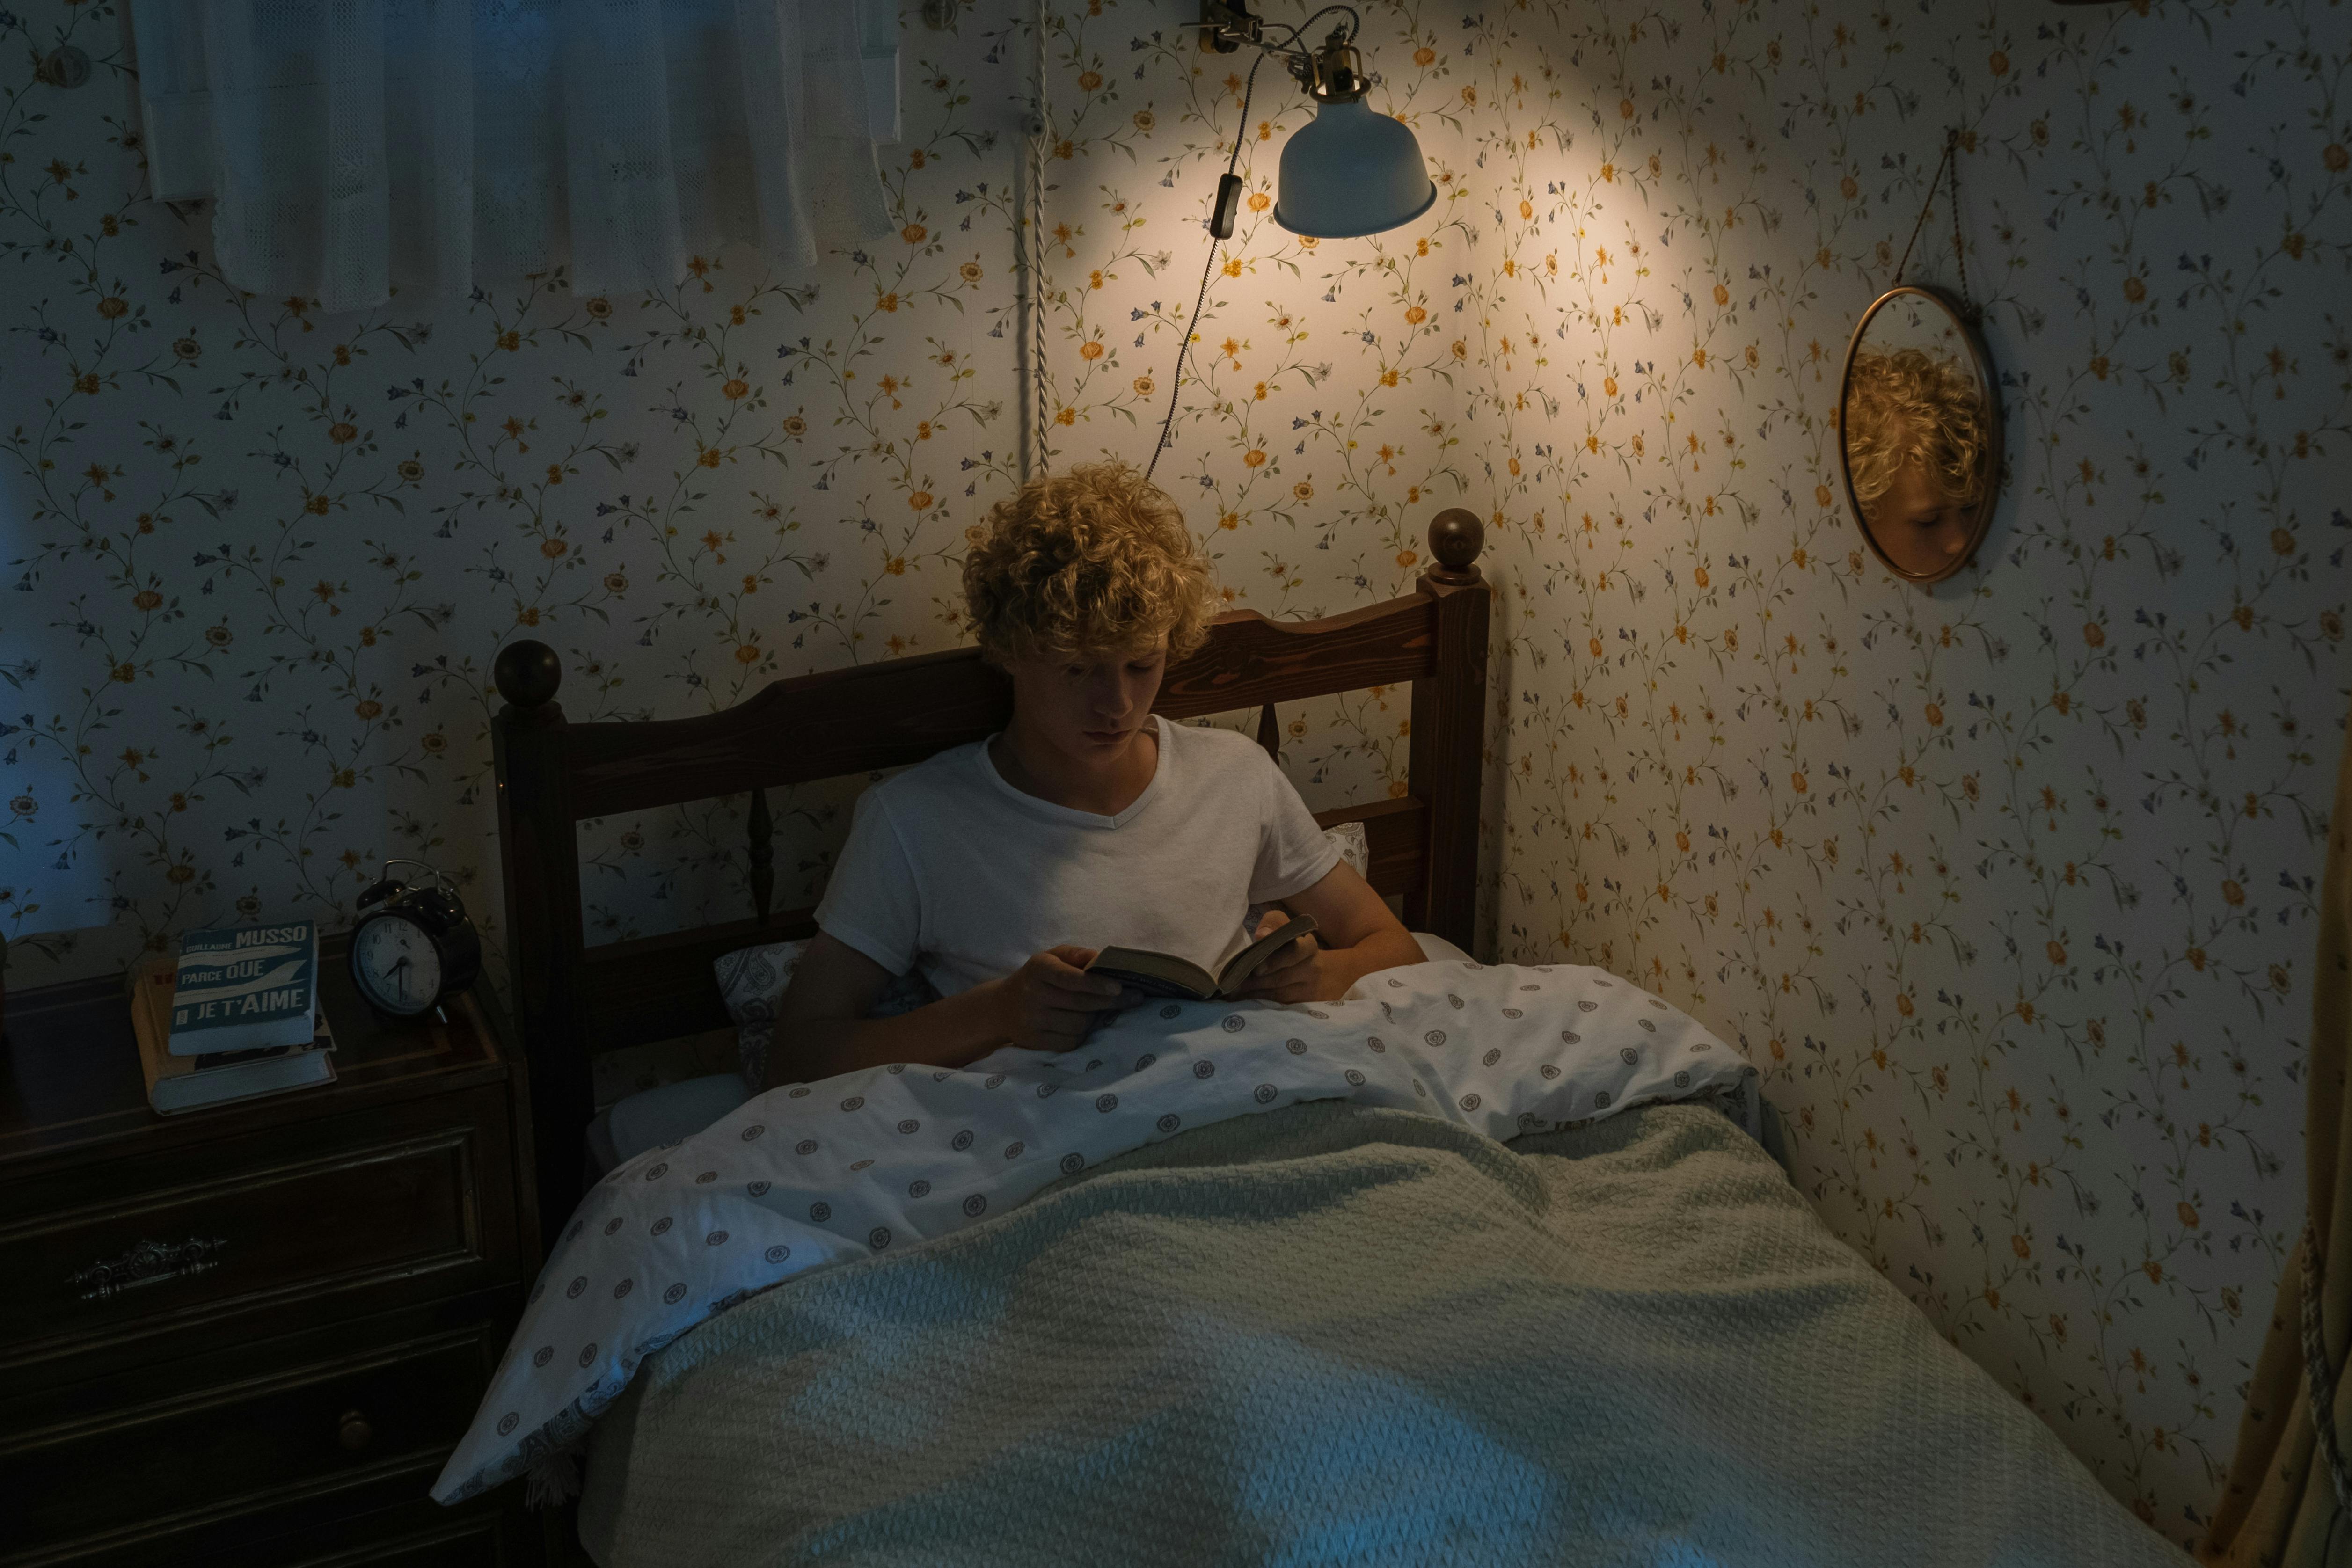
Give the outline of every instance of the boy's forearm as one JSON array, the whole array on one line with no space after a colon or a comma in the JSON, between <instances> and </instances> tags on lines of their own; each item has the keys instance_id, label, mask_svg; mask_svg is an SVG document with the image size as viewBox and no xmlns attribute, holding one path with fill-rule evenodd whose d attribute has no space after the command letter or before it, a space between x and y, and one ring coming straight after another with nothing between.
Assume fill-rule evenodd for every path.
<instances>
[{"instance_id":1,"label":"boy's forearm","mask_svg":"<svg viewBox=\"0 0 2352 1568\"><path fill-rule=\"evenodd\" d=\"M811 1080L894 1062L946 1067L963 1067L1005 1041L1006 1036L996 1015L994 982L990 982L894 1018L858 1019L780 1018L776 1029L779 1043L788 1040L795 1049L783 1052L771 1050L768 1089L791 1080L779 1074L790 1069Z\"/></svg>"}]
</instances>

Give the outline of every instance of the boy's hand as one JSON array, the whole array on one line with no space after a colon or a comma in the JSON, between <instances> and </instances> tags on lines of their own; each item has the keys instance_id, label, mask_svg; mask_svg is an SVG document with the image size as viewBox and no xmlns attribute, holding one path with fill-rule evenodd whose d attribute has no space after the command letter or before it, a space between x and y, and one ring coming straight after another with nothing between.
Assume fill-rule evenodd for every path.
<instances>
[{"instance_id":1,"label":"boy's hand","mask_svg":"<svg viewBox=\"0 0 2352 1568\"><path fill-rule=\"evenodd\" d=\"M1065 945L1035 954L1018 970L993 984L1003 1037L1017 1047L1044 1051L1074 1050L1097 1023L1099 1014L1138 1004L1140 995L1107 977L1085 973L1097 956L1096 950Z\"/></svg>"},{"instance_id":2,"label":"boy's hand","mask_svg":"<svg viewBox=\"0 0 2352 1568\"><path fill-rule=\"evenodd\" d=\"M1325 952L1309 935L1294 939L1262 960L1244 987L1241 995L1287 1003L1303 1002L1335 998L1346 988L1328 989L1322 959ZM1253 942L1275 931L1290 917L1282 910L1266 912L1252 935Z\"/></svg>"}]
</instances>

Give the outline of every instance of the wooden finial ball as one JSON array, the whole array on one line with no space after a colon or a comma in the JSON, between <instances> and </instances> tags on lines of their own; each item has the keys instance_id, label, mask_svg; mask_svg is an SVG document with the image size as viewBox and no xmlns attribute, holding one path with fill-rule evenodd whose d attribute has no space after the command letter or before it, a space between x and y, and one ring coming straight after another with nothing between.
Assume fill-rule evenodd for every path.
<instances>
[{"instance_id":1,"label":"wooden finial ball","mask_svg":"<svg viewBox=\"0 0 2352 1568\"><path fill-rule=\"evenodd\" d=\"M1432 554L1445 570L1459 572L1473 569L1483 549L1484 526L1476 516L1464 508L1450 508L1437 514L1429 526L1428 539Z\"/></svg>"},{"instance_id":2,"label":"wooden finial ball","mask_svg":"<svg viewBox=\"0 0 2352 1568\"><path fill-rule=\"evenodd\" d=\"M508 701L520 708L535 708L553 699L562 681L562 666L556 652L546 643L525 638L504 646L496 657L493 673L496 687Z\"/></svg>"}]
</instances>

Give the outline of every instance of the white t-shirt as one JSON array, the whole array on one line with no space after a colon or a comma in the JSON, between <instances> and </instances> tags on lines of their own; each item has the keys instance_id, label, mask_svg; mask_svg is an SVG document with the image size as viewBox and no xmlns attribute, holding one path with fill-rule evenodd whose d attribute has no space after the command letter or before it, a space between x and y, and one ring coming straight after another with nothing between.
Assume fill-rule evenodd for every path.
<instances>
[{"instance_id":1,"label":"white t-shirt","mask_svg":"<svg viewBox=\"0 0 2352 1568\"><path fill-rule=\"evenodd\" d=\"M1139 796L1116 817L1061 807L1016 789L994 768L986 741L951 748L868 790L857 802L852 831L814 916L821 929L899 975L918 966L943 997L1013 972L1035 953L1064 943L1095 948L1118 945L1176 954L1213 971L1244 943L1247 906L1284 899L1316 884L1340 858L1276 763L1251 739L1230 731L1168 724L1154 716L1160 739L1155 774Z\"/></svg>"}]
</instances>

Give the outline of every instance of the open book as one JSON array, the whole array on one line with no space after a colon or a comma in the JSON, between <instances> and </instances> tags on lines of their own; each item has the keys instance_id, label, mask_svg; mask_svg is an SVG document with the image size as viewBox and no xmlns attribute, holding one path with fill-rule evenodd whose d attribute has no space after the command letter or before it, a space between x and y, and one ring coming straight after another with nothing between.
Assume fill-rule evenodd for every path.
<instances>
[{"instance_id":1,"label":"open book","mask_svg":"<svg viewBox=\"0 0 2352 1568\"><path fill-rule=\"evenodd\" d=\"M1168 954L1116 946L1103 948L1087 971L1118 980L1149 996L1200 1000L1237 996L1264 960L1291 941L1309 936L1318 927L1313 916L1298 915L1234 955L1215 976L1188 960Z\"/></svg>"}]
</instances>

